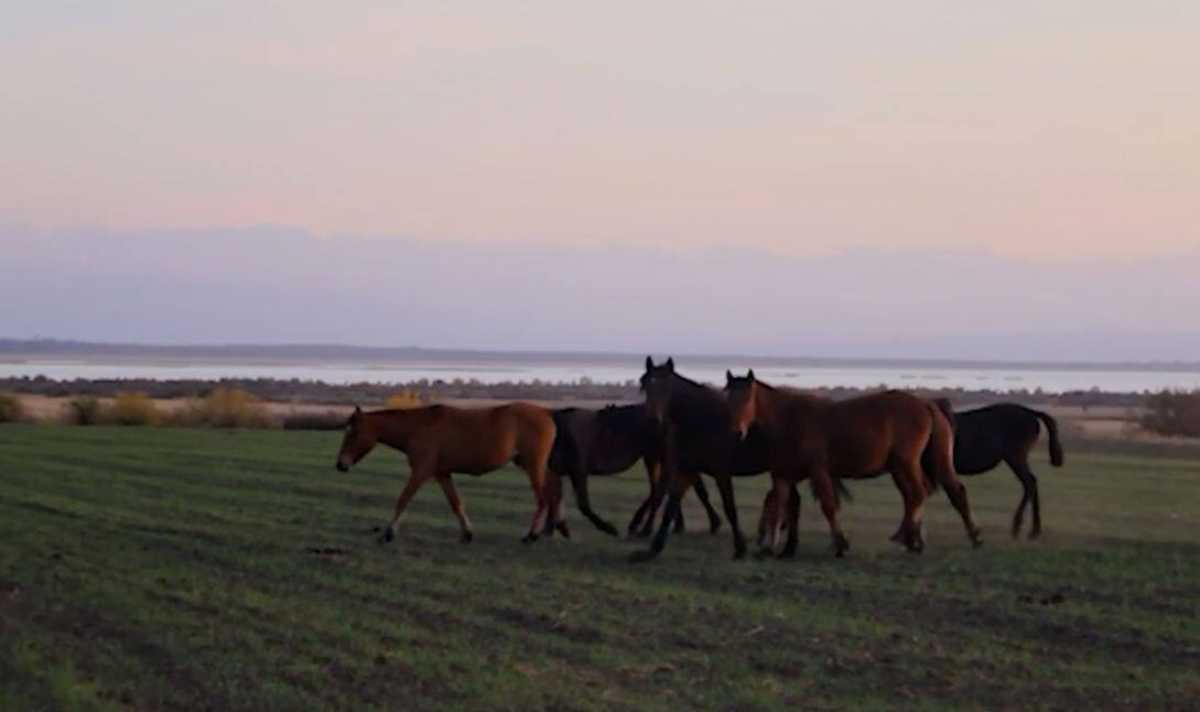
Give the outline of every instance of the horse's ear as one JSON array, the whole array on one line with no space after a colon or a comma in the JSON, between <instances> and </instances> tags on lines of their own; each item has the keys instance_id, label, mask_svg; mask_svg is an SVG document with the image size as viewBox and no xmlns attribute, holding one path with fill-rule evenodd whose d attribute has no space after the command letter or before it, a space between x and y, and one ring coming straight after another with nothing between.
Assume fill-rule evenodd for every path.
<instances>
[{"instance_id":1,"label":"horse's ear","mask_svg":"<svg viewBox=\"0 0 1200 712\"><path fill-rule=\"evenodd\" d=\"M361 416L362 412L360 406L356 404L355 406L354 413L355 416Z\"/></svg>"},{"instance_id":2,"label":"horse's ear","mask_svg":"<svg viewBox=\"0 0 1200 712\"><path fill-rule=\"evenodd\" d=\"M667 360L665 365L670 372L674 372L674 367L673 358L669 357Z\"/></svg>"},{"instance_id":3,"label":"horse's ear","mask_svg":"<svg viewBox=\"0 0 1200 712\"><path fill-rule=\"evenodd\" d=\"M752 368L748 370L747 378L752 382L755 381L755 375L753 370Z\"/></svg>"},{"instance_id":4,"label":"horse's ear","mask_svg":"<svg viewBox=\"0 0 1200 712\"><path fill-rule=\"evenodd\" d=\"M653 367L653 363L651 357L648 355L645 360L645 367L646 371L650 371Z\"/></svg>"},{"instance_id":5,"label":"horse's ear","mask_svg":"<svg viewBox=\"0 0 1200 712\"><path fill-rule=\"evenodd\" d=\"M726 374L726 381L727 385L731 384L733 380L733 376L730 370L727 369Z\"/></svg>"}]
</instances>

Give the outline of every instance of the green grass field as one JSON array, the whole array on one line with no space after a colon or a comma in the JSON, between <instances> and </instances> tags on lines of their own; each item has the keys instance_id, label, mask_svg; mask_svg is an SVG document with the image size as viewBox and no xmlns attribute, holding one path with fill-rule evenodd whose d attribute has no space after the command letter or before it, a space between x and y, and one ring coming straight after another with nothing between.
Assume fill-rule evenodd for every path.
<instances>
[{"instance_id":1,"label":"green grass field","mask_svg":"<svg viewBox=\"0 0 1200 712\"><path fill-rule=\"evenodd\" d=\"M0 426L0 707L10 709L568 709L971 708L1194 708L1200 698L1200 461L1108 454L1068 456L1067 468L1053 470L1039 457L1046 531L1040 542L1010 540L1007 527L1021 490L1007 470L966 480L987 544L973 551L943 494L928 507L926 554L910 555L885 541L899 520L899 499L888 478L855 484L843 521L854 548L844 561L831 558L825 522L806 495L799 557L793 561L732 561L727 529L715 537L697 530L705 518L689 498L689 532L672 538L661 561L635 566L625 560L637 543L597 533L572 509L573 540L519 544L533 507L524 475L515 471L458 480L477 534L474 544L460 545L456 523L436 485L419 493L395 543L379 547L370 529L385 522L407 470L397 453L380 449L349 475L333 471L337 433ZM646 488L641 472L592 481L596 509L623 528ZM767 478L738 483L743 526L750 531Z\"/></svg>"}]
</instances>

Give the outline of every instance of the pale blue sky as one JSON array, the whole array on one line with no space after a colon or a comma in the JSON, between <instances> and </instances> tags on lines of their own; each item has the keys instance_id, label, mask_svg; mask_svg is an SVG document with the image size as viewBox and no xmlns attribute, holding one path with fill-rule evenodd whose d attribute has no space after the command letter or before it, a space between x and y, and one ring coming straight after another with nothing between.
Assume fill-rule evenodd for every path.
<instances>
[{"instance_id":1,"label":"pale blue sky","mask_svg":"<svg viewBox=\"0 0 1200 712\"><path fill-rule=\"evenodd\" d=\"M612 244L632 255L658 254L660 269L695 268L719 283L727 265L709 260L716 248L746 259L836 260L852 273L881 255L970 255L979 268L1077 275L1074 288L1045 287L1074 318L1111 331L1169 333L1191 330L1162 300L1192 294L1184 284L1129 281L1146 295L1097 307L1079 284L1103 284L1110 293L1130 265L1189 264L1200 241L1200 4L1180 2L658 2L654 3L470 2L45 2L0 5L0 272L54 285L53 264L34 260L29 235L71 235L92 247L86 272L107 285L126 273L123 238L190 230L210 236L261 224L288 225L320 243L371 235L392 256L414 248L462 257L535 254L577 275L558 298L606 329L622 314L606 308L610 271L590 256ZM30 330L67 337L141 327L105 319L69 320L50 289L44 315L0 316L0 334L25 335ZM235 233L248 244L245 280L289 278L252 230ZM1014 284L1004 329L1050 334L1053 322L1024 301ZM845 302L909 306L884 285L840 284ZM920 303L937 325L957 324L973 298L964 292L955 304ZM198 284L222 278L202 262L171 265L177 280ZM861 315L837 323L850 340L871 338L878 325ZM201 331L208 339L233 340L235 319L212 316ZM671 312L649 310L643 331L674 328ZM326 272L324 288L350 294L354 275ZM470 339L451 323L452 345L518 347ZM145 327L143 339L182 338L165 326ZM265 327L257 341L289 340L293 332ZM764 335L761 348L790 349L804 345ZM430 326L429 346L451 337ZM573 294L570 284L592 284L590 293Z\"/></svg>"}]
</instances>

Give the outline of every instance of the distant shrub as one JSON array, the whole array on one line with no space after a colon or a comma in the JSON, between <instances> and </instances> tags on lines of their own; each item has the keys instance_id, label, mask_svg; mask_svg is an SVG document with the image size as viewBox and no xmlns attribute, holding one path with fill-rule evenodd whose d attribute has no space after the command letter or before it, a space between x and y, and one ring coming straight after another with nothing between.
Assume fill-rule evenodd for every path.
<instances>
[{"instance_id":1,"label":"distant shrub","mask_svg":"<svg viewBox=\"0 0 1200 712\"><path fill-rule=\"evenodd\" d=\"M390 395L385 402L385 407L389 409L403 409L419 407L424 405L425 401L419 392L412 390L406 390Z\"/></svg>"},{"instance_id":2,"label":"distant shrub","mask_svg":"<svg viewBox=\"0 0 1200 712\"><path fill-rule=\"evenodd\" d=\"M1184 392L1166 390L1149 396L1146 402L1146 413L1142 419L1142 426L1153 433L1169 436L1200 437L1200 391Z\"/></svg>"},{"instance_id":3,"label":"distant shrub","mask_svg":"<svg viewBox=\"0 0 1200 712\"><path fill-rule=\"evenodd\" d=\"M24 407L20 399L13 395L9 394L0 394L0 423L9 422L18 422L24 420L26 416Z\"/></svg>"},{"instance_id":4,"label":"distant shrub","mask_svg":"<svg viewBox=\"0 0 1200 712\"><path fill-rule=\"evenodd\" d=\"M65 407L65 421L69 424L86 426L99 424L103 416L103 411L100 401L93 397L86 396L70 400Z\"/></svg>"},{"instance_id":5,"label":"distant shrub","mask_svg":"<svg viewBox=\"0 0 1200 712\"><path fill-rule=\"evenodd\" d=\"M194 401L175 417L176 424L194 426L206 426L228 428L266 428L273 427L274 421L266 407L252 394L237 388L217 387L206 396Z\"/></svg>"},{"instance_id":6,"label":"distant shrub","mask_svg":"<svg viewBox=\"0 0 1200 712\"><path fill-rule=\"evenodd\" d=\"M124 392L118 394L111 405L104 414L104 419L114 424L126 426L142 426L157 425L162 419L155 403L146 393L136 392Z\"/></svg>"},{"instance_id":7,"label":"distant shrub","mask_svg":"<svg viewBox=\"0 0 1200 712\"><path fill-rule=\"evenodd\" d=\"M282 420L282 427L286 430L341 430L347 422L347 416L343 413L339 413L335 411L326 411L324 412L301 412L288 414Z\"/></svg>"}]
</instances>

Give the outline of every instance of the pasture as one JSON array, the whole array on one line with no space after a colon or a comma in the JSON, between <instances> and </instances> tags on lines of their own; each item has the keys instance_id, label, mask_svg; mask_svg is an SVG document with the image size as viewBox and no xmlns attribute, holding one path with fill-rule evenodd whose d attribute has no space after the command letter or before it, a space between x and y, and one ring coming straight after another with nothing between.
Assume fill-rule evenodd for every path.
<instances>
[{"instance_id":1,"label":"pasture","mask_svg":"<svg viewBox=\"0 0 1200 712\"><path fill-rule=\"evenodd\" d=\"M912 555L887 541L899 521L901 505L889 478L848 483L856 498L842 512L852 549L846 559L834 560L824 520L805 490L799 556L792 561L732 560L727 528L712 537L692 495L684 502L690 532L672 537L660 560L634 566L625 559L643 543L603 536L570 507L573 539L520 544L534 506L526 477L513 467L483 478L455 477L476 531L474 544L459 544L457 524L436 485L418 493L392 545L378 546L372 529L385 524L408 471L400 455L382 447L347 475L333 471L340 433L4 426L0 428L0 709L599 709L946 708L1190 708L1200 699L1200 462L1142 453L1075 453L1068 442L1066 468L1050 469L1041 444L1032 465L1040 476L1045 531L1040 541L1011 540L1007 531L1021 488L1008 470L964 479L986 544L974 551L943 492L927 508L925 554ZM590 482L594 507L622 529L646 491L641 468ZM743 526L751 535L768 477L736 482Z\"/></svg>"}]
</instances>

